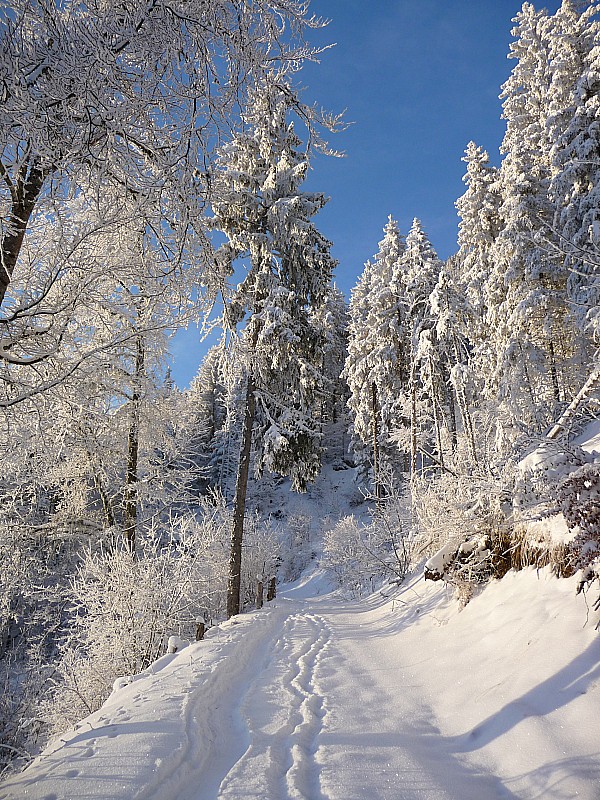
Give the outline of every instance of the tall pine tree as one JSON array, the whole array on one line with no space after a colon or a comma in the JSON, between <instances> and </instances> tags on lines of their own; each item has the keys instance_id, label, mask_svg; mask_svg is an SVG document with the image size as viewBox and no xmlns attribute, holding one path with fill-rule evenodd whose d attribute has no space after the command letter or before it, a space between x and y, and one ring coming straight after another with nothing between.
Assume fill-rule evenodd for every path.
<instances>
[{"instance_id":1,"label":"tall pine tree","mask_svg":"<svg viewBox=\"0 0 600 800\"><path fill-rule=\"evenodd\" d=\"M300 191L308 169L310 151L301 149L302 143L288 117L302 107L290 86L271 84L255 92L246 115L246 129L221 151L215 187L213 227L228 237L219 258L230 273L237 259L248 259L247 272L234 295L228 318L244 325L237 349L237 360L246 385L241 446L235 496L228 594L228 616L239 613L241 560L244 517L253 438L255 443L255 465L258 473L265 469L291 478L293 489L304 490L320 469L321 433L317 408L323 393L321 352L322 344L317 328L311 323L311 312L325 300L335 263L330 254L330 245L311 220L327 201L323 194Z\"/></svg>"},{"instance_id":2,"label":"tall pine tree","mask_svg":"<svg viewBox=\"0 0 600 800\"><path fill-rule=\"evenodd\" d=\"M353 431L358 450L363 446L370 447L375 494L379 497L381 493L382 460L389 462L391 454L389 438L393 420L397 415L400 396L406 384L408 332L403 296L403 283L400 270L400 259L405 247L396 222L390 215L384 230L384 237L372 262L368 262L351 296L348 355L344 372L351 394L348 403L353 415Z\"/></svg>"}]
</instances>

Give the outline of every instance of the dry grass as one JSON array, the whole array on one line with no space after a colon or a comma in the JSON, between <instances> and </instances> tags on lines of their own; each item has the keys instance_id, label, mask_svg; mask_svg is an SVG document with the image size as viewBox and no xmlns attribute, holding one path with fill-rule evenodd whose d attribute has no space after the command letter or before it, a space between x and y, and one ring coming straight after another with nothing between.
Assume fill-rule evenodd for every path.
<instances>
[{"instance_id":1,"label":"dry grass","mask_svg":"<svg viewBox=\"0 0 600 800\"><path fill-rule=\"evenodd\" d=\"M518 526L513 530L511 535L510 554L511 568L517 570L532 566L539 569L549 566L558 577L570 577L576 570L574 563L574 555L572 549L563 543L557 543L548 536L537 535L532 537L526 526Z\"/></svg>"}]
</instances>

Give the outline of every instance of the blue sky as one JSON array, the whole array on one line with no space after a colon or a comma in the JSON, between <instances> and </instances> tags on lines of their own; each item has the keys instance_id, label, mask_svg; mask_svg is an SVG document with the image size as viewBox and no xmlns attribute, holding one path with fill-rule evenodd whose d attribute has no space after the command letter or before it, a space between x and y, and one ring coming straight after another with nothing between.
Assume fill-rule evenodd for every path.
<instances>
[{"instance_id":1,"label":"blue sky","mask_svg":"<svg viewBox=\"0 0 600 800\"><path fill-rule=\"evenodd\" d=\"M500 87L510 73L513 62L507 59L513 17L523 4L507 0L335 0L311 0L311 13L332 20L326 29L313 33L312 41L317 44L335 43L335 47L323 53L320 64L308 64L296 78L305 89L303 98L336 112L345 110L349 128L329 139L332 145L347 154L343 159L317 157L305 187L324 192L332 199L315 220L321 231L334 243L333 254L340 261L335 280L348 297L367 259L375 253L388 215L393 214L406 234L414 217L419 217L440 257L445 258L455 252L458 220L453 202L464 192L462 155L469 139L486 148L497 164L504 128L501 114ZM179 334L173 344L175 382L182 388L189 384L206 350L194 330ZM534 5L556 11L560 0Z\"/></svg>"}]
</instances>

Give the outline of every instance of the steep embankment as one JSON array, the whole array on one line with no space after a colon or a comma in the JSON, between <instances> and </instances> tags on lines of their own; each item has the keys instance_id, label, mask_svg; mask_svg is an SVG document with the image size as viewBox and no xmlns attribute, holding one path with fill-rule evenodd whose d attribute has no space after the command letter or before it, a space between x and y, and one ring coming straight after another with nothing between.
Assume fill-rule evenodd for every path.
<instances>
[{"instance_id":1,"label":"steep embankment","mask_svg":"<svg viewBox=\"0 0 600 800\"><path fill-rule=\"evenodd\" d=\"M574 596L574 583L529 570L492 583L461 612L442 587L415 578L387 597L380 593L363 602L347 603L329 591L325 577L318 572L288 588L271 607L224 624L210 631L208 639L161 660L145 673L115 692L102 709L54 744L29 769L0 788L0 799L70 800L74 798L136 798L140 800L204 800L227 798L360 800L530 798L579 798L595 800L600 796L600 765L596 733L600 702L600 640L594 629L595 619L586 619L585 598Z\"/></svg>"}]
</instances>

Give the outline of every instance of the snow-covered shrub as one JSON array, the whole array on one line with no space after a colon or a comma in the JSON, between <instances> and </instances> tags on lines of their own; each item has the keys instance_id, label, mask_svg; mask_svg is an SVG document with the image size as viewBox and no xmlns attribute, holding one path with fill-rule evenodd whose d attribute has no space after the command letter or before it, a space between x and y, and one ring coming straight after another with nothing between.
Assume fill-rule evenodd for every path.
<instances>
[{"instance_id":1,"label":"snow-covered shrub","mask_svg":"<svg viewBox=\"0 0 600 800\"><path fill-rule=\"evenodd\" d=\"M594 456L573 445L567 446L563 442L552 440L545 440L519 462L515 485L514 504L520 516L528 519L551 515L557 512L556 499L556 487L582 466L594 462ZM568 505L567 490L564 499Z\"/></svg>"},{"instance_id":2,"label":"snow-covered shrub","mask_svg":"<svg viewBox=\"0 0 600 800\"><path fill-rule=\"evenodd\" d=\"M443 580L455 587L462 603L468 602L476 586L492 577L502 577L511 567L512 529L510 496L505 487L510 484L510 474L504 474L498 479L487 476L448 474L440 475L435 481L415 480L413 491L414 505L418 522L417 555L429 555L425 565L425 578L432 580Z\"/></svg>"},{"instance_id":3,"label":"snow-covered shrub","mask_svg":"<svg viewBox=\"0 0 600 800\"><path fill-rule=\"evenodd\" d=\"M569 528L577 531L577 535L571 543L570 548L576 558L576 567L585 568L600 557L600 463L587 463L572 472L561 480L557 487L557 499L559 507Z\"/></svg>"},{"instance_id":4,"label":"snow-covered shrub","mask_svg":"<svg viewBox=\"0 0 600 800\"><path fill-rule=\"evenodd\" d=\"M281 553L281 564L279 572L282 580L289 581L297 579L310 562L312 557L311 528L312 521L310 517L300 513L296 513L287 517L285 527L285 535L283 539Z\"/></svg>"},{"instance_id":5,"label":"snow-covered shrub","mask_svg":"<svg viewBox=\"0 0 600 800\"><path fill-rule=\"evenodd\" d=\"M371 512L371 540L378 543L378 551L387 554L386 563L393 576L398 580L403 580L411 567L413 556L414 533L412 516L407 507L407 500L402 491L395 488L389 488L385 500L375 505Z\"/></svg>"},{"instance_id":6,"label":"snow-covered shrub","mask_svg":"<svg viewBox=\"0 0 600 800\"><path fill-rule=\"evenodd\" d=\"M374 565L368 550L363 547L362 532L364 528L352 514L341 519L331 528L324 532L323 543L323 550L320 565L331 573L336 579L339 586L352 595L360 595L374 579L378 573L378 565Z\"/></svg>"},{"instance_id":7,"label":"snow-covered shrub","mask_svg":"<svg viewBox=\"0 0 600 800\"><path fill-rule=\"evenodd\" d=\"M359 522L353 515L344 517L324 533L323 550L320 565L334 575L340 587L351 595L356 596L375 589L383 580L401 580L405 577L411 557L411 533L410 528L401 517L398 507L392 504L388 507L383 503L380 508L373 512L371 522L367 524Z\"/></svg>"},{"instance_id":8,"label":"snow-covered shrub","mask_svg":"<svg viewBox=\"0 0 600 800\"><path fill-rule=\"evenodd\" d=\"M63 537L50 525L37 528L13 518L0 525L0 775L10 769L21 769L32 757L44 728L38 709L48 689L48 676L53 672L52 663L68 622L65 612L68 580L77 563L79 543L72 537Z\"/></svg>"},{"instance_id":9,"label":"snow-covered shrub","mask_svg":"<svg viewBox=\"0 0 600 800\"><path fill-rule=\"evenodd\" d=\"M454 542L444 546L426 562L424 569L425 578L431 580L442 580L455 587L455 593L462 605L466 605L473 595L476 586L494 575L493 543L489 535L485 534L479 534L464 541L457 548Z\"/></svg>"},{"instance_id":10,"label":"snow-covered shrub","mask_svg":"<svg viewBox=\"0 0 600 800\"><path fill-rule=\"evenodd\" d=\"M189 514L166 523L157 523L146 538L138 543L137 557L124 550L100 553L88 552L72 584L73 631L63 650L55 678L56 691L44 710L56 732L99 708L111 691L116 679L139 673L166 652L170 637L194 640L198 618L208 621L225 617L232 513L220 502L206 502L197 516ZM261 521L255 514L246 520L242 571L242 595L247 605L255 602L257 576L271 576L278 559L278 531L268 522Z\"/></svg>"},{"instance_id":11,"label":"snow-covered shrub","mask_svg":"<svg viewBox=\"0 0 600 800\"><path fill-rule=\"evenodd\" d=\"M206 615L219 616L224 613L227 580L229 525L230 515L223 507L204 508L204 515L199 520L190 515L154 530L154 535L140 542L137 557L124 550L102 553L88 552L72 584L73 629L57 668L56 691L47 711L55 728L60 729L98 708L110 693L116 678L140 672L166 651L168 638L172 635L194 638L197 617Z\"/></svg>"},{"instance_id":12,"label":"snow-covered shrub","mask_svg":"<svg viewBox=\"0 0 600 800\"><path fill-rule=\"evenodd\" d=\"M519 516L527 522L526 531L536 531L530 520L545 519L551 522L560 518L571 535L564 537L564 541L558 543L550 537L546 542L536 541L527 543L529 550L548 550L547 554L540 552L536 563L549 563L558 575L570 575L580 569L583 575L593 573L595 564L600 558L600 465L597 453L589 453L578 447L558 441L547 440L520 462L516 496L516 503ZM582 578L585 586L587 578Z\"/></svg>"},{"instance_id":13,"label":"snow-covered shrub","mask_svg":"<svg viewBox=\"0 0 600 800\"><path fill-rule=\"evenodd\" d=\"M557 501L568 527L577 533L568 546L571 567L581 570L578 593L594 583L600 583L600 463L587 463L573 471L559 482L557 489ZM595 610L600 609L600 595L594 605Z\"/></svg>"},{"instance_id":14,"label":"snow-covered shrub","mask_svg":"<svg viewBox=\"0 0 600 800\"><path fill-rule=\"evenodd\" d=\"M22 770L32 759L40 740L44 738L44 724L39 712L40 707L48 693L48 681L54 670L46 661L40 657L38 648L33 648L36 652L29 651L26 659L20 654L7 656L1 661L0 675L0 779L10 772Z\"/></svg>"},{"instance_id":15,"label":"snow-covered shrub","mask_svg":"<svg viewBox=\"0 0 600 800\"><path fill-rule=\"evenodd\" d=\"M256 603L257 584L259 580L266 586L268 579L276 573L280 558L280 541L281 535L277 526L269 519L261 519L258 514L247 515L244 525L244 538L242 556L241 591L242 608L253 607Z\"/></svg>"}]
</instances>

